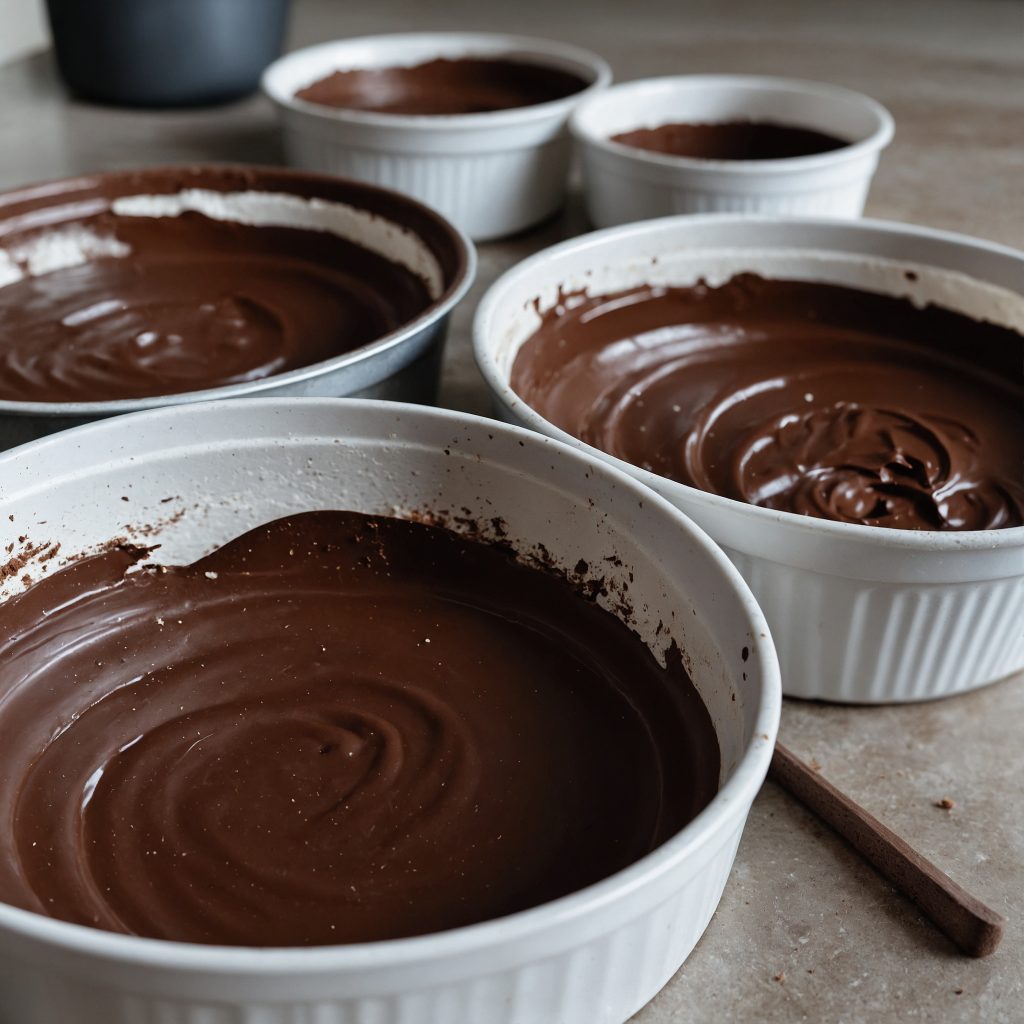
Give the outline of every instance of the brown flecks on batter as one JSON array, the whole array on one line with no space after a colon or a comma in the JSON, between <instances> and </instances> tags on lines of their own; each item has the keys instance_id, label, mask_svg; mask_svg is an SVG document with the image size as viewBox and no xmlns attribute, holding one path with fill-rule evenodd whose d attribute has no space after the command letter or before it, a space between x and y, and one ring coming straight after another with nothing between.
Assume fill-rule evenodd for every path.
<instances>
[{"instance_id":1,"label":"brown flecks on batter","mask_svg":"<svg viewBox=\"0 0 1024 1024\"><path fill-rule=\"evenodd\" d=\"M23 549L9 558L4 564L0 565L0 584L22 575L27 566L34 560L43 561L53 557L59 549L59 544L54 542L35 544L28 544L26 535L18 538L18 543L23 545Z\"/></svg>"},{"instance_id":2,"label":"brown flecks on batter","mask_svg":"<svg viewBox=\"0 0 1024 1024\"><path fill-rule=\"evenodd\" d=\"M615 616L578 598L574 586L500 548L419 523L347 512L313 512L262 525L188 566L138 566L149 550L121 547L75 562L0 606L0 733L3 737L0 814L0 900L63 920L162 939L261 946L316 946L425 934L496 918L563 896L631 864L683 827L716 792L721 765L713 726L675 646L664 664Z\"/></svg>"}]
</instances>

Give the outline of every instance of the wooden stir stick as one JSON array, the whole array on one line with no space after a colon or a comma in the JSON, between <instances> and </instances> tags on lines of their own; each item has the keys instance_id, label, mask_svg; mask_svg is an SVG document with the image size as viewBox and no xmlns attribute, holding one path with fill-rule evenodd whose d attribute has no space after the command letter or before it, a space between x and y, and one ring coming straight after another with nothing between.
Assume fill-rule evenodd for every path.
<instances>
[{"instance_id":1,"label":"wooden stir stick","mask_svg":"<svg viewBox=\"0 0 1024 1024\"><path fill-rule=\"evenodd\" d=\"M811 810L849 843L882 875L911 900L966 954L975 957L984 957L994 952L1002 939L1006 919L974 897L877 819L832 785L781 744L777 743L769 772L770 777Z\"/></svg>"}]
</instances>

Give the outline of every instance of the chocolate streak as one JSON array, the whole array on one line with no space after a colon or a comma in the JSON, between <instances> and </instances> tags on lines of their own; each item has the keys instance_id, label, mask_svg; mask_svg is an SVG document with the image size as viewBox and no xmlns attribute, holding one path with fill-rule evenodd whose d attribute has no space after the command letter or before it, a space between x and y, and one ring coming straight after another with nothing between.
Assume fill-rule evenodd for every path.
<instances>
[{"instance_id":1,"label":"chocolate streak","mask_svg":"<svg viewBox=\"0 0 1024 1024\"><path fill-rule=\"evenodd\" d=\"M296 98L331 107L409 115L450 115L488 112L516 108L558 100L582 91L589 83L578 75L552 67L510 59L461 58L457 59L438 58L410 67L363 68L336 72L297 92Z\"/></svg>"},{"instance_id":2,"label":"chocolate streak","mask_svg":"<svg viewBox=\"0 0 1024 1024\"><path fill-rule=\"evenodd\" d=\"M438 931L511 913L577 890L635 861L684 826L716 793L720 762L714 727L676 655L664 669L630 629L549 573L523 566L504 550L418 523L339 512L301 514L255 529L188 567L127 571L145 552L119 549L64 568L0 608L0 898L21 908L113 931L201 943L301 946L387 939Z\"/></svg>"},{"instance_id":3,"label":"chocolate streak","mask_svg":"<svg viewBox=\"0 0 1024 1024\"><path fill-rule=\"evenodd\" d=\"M510 374L513 389L546 419L589 444L643 468L694 487L764 507L852 523L921 530L985 530L1024 524L1024 389L1021 378L1024 338L1015 332L936 307L917 308L908 301L834 285L766 280L744 273L721 287L644 287L603 297L567 296L544 316L540 328L520 349Z\"/></svg>"},{"instance_id":4,"label":"chocolate streak","mask_svg":"<svg viewBox=\"0 0 1024 1024\"><path fill-rule=\"evenodd\" d=\"M99 401L172 394L249 381L316 363L362 346L412 320L431 303L424 282L403 267L328 232L218 222L193 212L174 217L121 217L105 212L84 222L99 235L118 239L132 248L129 256L96 258L84 264L26 278L0 288L0 400L48 402Z\"/></svg>"},{"instance_id":5,"label":"chocolate streak","mask_svg":"<svg viewBox=\"0 0 1024 1024\"><path fill-rule=\"evenodd\" d=\"M833 135L810 129L768 122L746 121L732 121L717 123L670 123L651 128L638 129L613 135L610 140L631 147L668 155L713 160L761 160L794 158L829 152L848 146L849 142Z\"/></svg>"}]
</instances>

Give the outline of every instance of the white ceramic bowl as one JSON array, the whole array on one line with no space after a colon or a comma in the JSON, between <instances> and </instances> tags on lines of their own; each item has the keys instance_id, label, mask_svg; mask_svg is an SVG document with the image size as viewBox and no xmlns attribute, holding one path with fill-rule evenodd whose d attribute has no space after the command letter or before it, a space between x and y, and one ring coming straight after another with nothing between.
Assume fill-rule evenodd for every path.
<instances>
[{"instance_id":1,"label":"white ceramic bowl","mask_svg":"<svg viewBox=\"0 0 1024 1024\"><path fill-rule=\"evenodd\" d=\"M862 94L827 84L770 77L722 75L694 75L643 80L621 84L583 101L574 112L569 125L581 151L588 213L594 226L601 227L673 214L723 212L855 217L861 214L880 152L893 137L893 119L879 103ZM651 152L611 141L611 136L636 129L657 127L667 123L712 123L732 120L766 121L821 131L849 140L851 145L830 152L803 157L752 161L695 159Z\"/></svg>"},{"instance_id":2,"label":"white ceramic bowl","mask_svg":"<svg viewBox=\"0 0 1024 1024\"><path fill-rule=\"evenodd\" d=\"M691 284L702 278L715 285L744 270L770 277L834 282L938 304L1020 330L1024 329L1024 253L966 237L905 225L866 221L823 221L710 216L667 218L590 234L543 251L510 270L486 292L474 320L475 355L503 417L563 440L625 470L672 501L719 542L750 585L769 622L782 664L784 693L791 696L866 703L924 700L968 690L1004 677L1024 667L1024 527L974 532L905 531L821 520L757 507L692 488L627 464L580 442L550 423L520 399L508 384L515 354L540 322L534 300L542 311L553 305L560 290L602 294L645 283Z\"/></svg>"},{"instance_id":3,"label":"white ceramic bowl","mask_svg":"<svg viewBox=\"0 0 1024 1024\"><path fill-rule=\"evenodd\" d=\"M0 288L27 275L44 275L50 270L88 262L94 258L130 258L130 250L111 236L102 219L112 210L120 216L146 217L160 222L194 210L219 220L331 232L405 267L423 278L432 302L415 318L383 336L330 359L252 380L191 391L141 398L72 402L0 400L0 448L6 448L92 420L157 407L246 395L303 396L352 396L428 402L436 398L449 315L471 286L476 270L476 252L467 238L441 216L405 196L361 183L279 168L197 165L185 167L159 167L106 173L32 185L0 194Z\"/></svg>"},{"instance_id":4,"label":"white ceramic bowl","mask_svg":"<svg viewBox=\"0 0 1024 1024\"><path fill-rule=\"evenodd\" d=\"M395 188L437 209L475 239L490 239L518 232L554 214L563 203L572 147L565 123L574 105L611 82L611 70L599 56L570 45L515 35L452 32L385 35L329 42L291 53L271 65L263 76L263 89L281 112L287 161L299 167L330 172ZM578 74L591 85L578 93L550 102L501 111L456 115L405 115L339 109L298 99L294 93L337 70L368 67L410 66L440 57L455 58L469 56L518 58Z\"/></svg>"},{"instance_id":5,"label":"white ceramic bowl","mask_svg":"<svg viewBox=\"0 0 1024 1024\"><path fill-rule=\"evenodd\" d=\"M716 728L722 755L721 791L697 818L653 853L596 885L522 913L450 932L389 942L308 949L245 949L180 944L106 933L0 905L0 1019L6 1024L524 1024L619 1024L652 997L676 971L704 930L721 896L747 813L767 771L781 703L778 665L763 617L739 574L711 541L673 506L617 470L545 437L488 420L420 407L373 401L249 399L159 410L78 428L0 455L0 546L61 541L61 555L84 551L122 531L122 524L157 524L162 561L191 560L260 522L304 509L347 508L376 513L466 508L469 517L504 517L511 542L524 551L541 542L565 566L617 556L622 565L603 562L614 584L629 578L635 629L656 653L677 638ZM54 566L35 559L25 568L34 577Z\"/></svg>"}]
</instances>

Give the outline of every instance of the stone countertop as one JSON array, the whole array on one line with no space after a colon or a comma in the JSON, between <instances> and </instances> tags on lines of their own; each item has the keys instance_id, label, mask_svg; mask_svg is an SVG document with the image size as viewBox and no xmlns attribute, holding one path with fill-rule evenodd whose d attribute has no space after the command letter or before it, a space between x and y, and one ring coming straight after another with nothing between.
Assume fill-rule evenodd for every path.
<instances>
[{"instance_id":1,"label":"stone countertop","mask_svg":"<svg viewBox=\"0 0 1024 1024\"><path fill-rule=\"evenodd\" d=\"M1024 677L965 696L928 705L864 708L786 701L780 738L974 893L1010 918L1000 951L986 960L967 960L910 905L821 824L770 782L755 802L721 906L696 950L670 984L634 1020L634 1024L827 1021L854 1024L893 1019L917 1022L1024 1021ZM1024 247L1024 141L1024 6L1003 0L864 0L823 4L808 0L621 3L611 0L558 4L527 0L511 5L452 0L356 5L325 0L295 0L289 45L383 31L454 28L517 31L569 40L600 52L611 62L618 80L681 72L773 73L829 81L866 91L887 105L896 118L896 140L883 156L867 208L868 216L916 222ZM204 111L138 112L92 106L67 99L46 53L0 67L0 188L92 170L165 162L220 161L278 163L281 153L271 108L262 98ZM469 321L479 295L504 269L540 248L588 229L577 196L560 216L530 233L481 247L479 281L453 319L441 402L485 414L490 406L470 353ZM934 806L945 797L956 803L950 811Z\"/></svg>"}]
</instances>

